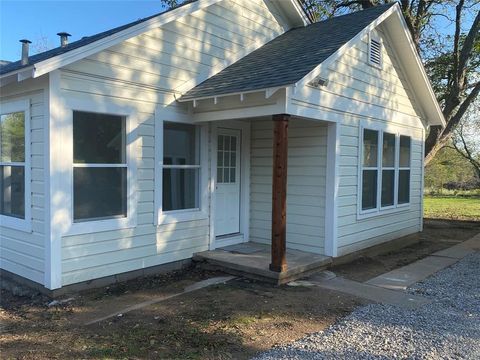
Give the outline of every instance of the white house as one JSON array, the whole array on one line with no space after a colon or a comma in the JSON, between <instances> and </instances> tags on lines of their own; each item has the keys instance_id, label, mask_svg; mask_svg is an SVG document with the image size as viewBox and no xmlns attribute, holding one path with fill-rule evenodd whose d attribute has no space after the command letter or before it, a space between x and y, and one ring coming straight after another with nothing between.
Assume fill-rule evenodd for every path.
<instances>
[{"instance_id":1,"label":"white house","mask_svg":"<svg viewBox=\"0 0 480 360\"><path fill-rule=\"evenodd\" d=\"M398 3L382 6L312 24L296 0L201 0L188 2L178 8L68 44L68 34L62 33L62 46L0 67L1 100L0 207L1 270L5 274L20 276L51 290L73 284L190 259L196 253L242 242L273 243L272 271L285 271L284 242L287 248L336 258L422 229L423 141L429 125L444 125L444 119L410 37Z\"/></svg>"}]
</instances>

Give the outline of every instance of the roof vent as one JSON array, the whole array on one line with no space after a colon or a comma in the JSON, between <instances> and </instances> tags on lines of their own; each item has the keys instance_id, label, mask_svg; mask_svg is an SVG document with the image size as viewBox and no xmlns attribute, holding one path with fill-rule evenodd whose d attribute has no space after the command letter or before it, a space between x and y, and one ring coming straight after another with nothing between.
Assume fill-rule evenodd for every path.
<instances>
[{"instance_id":1,"label":"roof vent","mask_svg":"<svg viewBox=\"0 0 480 360\"><path fill-rule=\"evenodd\" d=\"M19 41L22 43L22 47L21 64L23 65L27 65L29 61L29 44L32 42L26 39L23 39Z\"/></svg>"},{"instance_id":2,"label":"roof vent","mask_svg":"<svg viewBox=\"0 0 480 360\"><path fill-rule=\"evenodd\" d=\"M66 47L68 44L68 37L72 35L66 32L60 32L56 34L59 36L60 36L60 44L62 48Z\"/></svg>"},{"instance_id":3,"label":"roof vent","mask_svg":"<svg viewBox=\"0 0 480 360\"><path fill-rule=\"evenodd\" d=\"M380 39L376 38L370 37L369 44L369 63L374 66L380 68L382 67L382 44Z\"/></svg>"},{"instance_id":4,"label":"roof vent","mask_svg":"<svg viewBox=\"0 0 480 360\"><path fill-rule=\"evenodd\" d=\"M308 85L309 85L316 88L319 88L327 86L328 82L328 80L323 78L319 76L318 76L308 83Z\"/></svg>"}]
</instances>

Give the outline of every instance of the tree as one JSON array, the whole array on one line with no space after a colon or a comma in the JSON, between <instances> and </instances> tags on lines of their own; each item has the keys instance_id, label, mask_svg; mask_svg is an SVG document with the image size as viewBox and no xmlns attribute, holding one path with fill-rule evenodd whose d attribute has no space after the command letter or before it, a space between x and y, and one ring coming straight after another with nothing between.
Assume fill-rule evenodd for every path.
<instances>
[{"instance_id":1,"label":"tree","mask_svg":"<svg viewBox=\"0 0 480 360\"><path fill-rule=\"evenodd\" d=\"M480 177L480 123L479 119L480 115L480 101L476 101L473 108L462 120L455 130L453 135L451 147L456 150L459 154L471 164L475 170L479 179Z\"/></svg>"},{"instance_id":2,"label":"tree","mask_svg":"<svg viewBox=\"0 0 480 360\"><path fill-rule=\"evenodd\" d=\"M439 150L448 144L455 129L478 96L480 89L480 21L480 1L474 0L399 0L409 30L418 52L422 56L447 123L445 129L438 126L432 126L425 141L425 162L428 164ZM394 0L300 0L304 7L314 20L319 20L346 12L369 8L384 3L392 2ZM445 34L438 31L435 27L436 23L440 18L452 23L453 33Z\"/></svg>"}]
</instances>

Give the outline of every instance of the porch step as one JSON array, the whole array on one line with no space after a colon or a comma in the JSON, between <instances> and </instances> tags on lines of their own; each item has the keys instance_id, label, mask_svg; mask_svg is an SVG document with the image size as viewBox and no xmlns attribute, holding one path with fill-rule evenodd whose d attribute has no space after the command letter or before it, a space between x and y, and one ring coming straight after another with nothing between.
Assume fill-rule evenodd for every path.
<instances>
[{"instance_id":1,"label":"porch step","mask_svg":"<svg viewBox=\"0 0 480 360\"><path fill-rule=\"evenodd\" d=\"M193 260L199 263L203 268L221 270L227 273L235 275L276 284L280 285L309 275L312 273L327 267L332 261L331 257L291 249L287 250L287 271L279 273L269 270L270 260L270 246L262 244L248 242L241 244L195 254Z\"/></svg>"}]
</instances>

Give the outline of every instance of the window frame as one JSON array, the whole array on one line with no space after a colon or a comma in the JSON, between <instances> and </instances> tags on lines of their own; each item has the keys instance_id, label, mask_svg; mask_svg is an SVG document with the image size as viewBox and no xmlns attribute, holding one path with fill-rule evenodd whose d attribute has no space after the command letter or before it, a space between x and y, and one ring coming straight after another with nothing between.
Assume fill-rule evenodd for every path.
<instances>
[{"instance_id":1,"label":"window frame","mask_svg":"<svg viewBox=\"0 0 480 360\"><path fill-rule=\"evenodd\" d=\"M403 211L408 211L411 207L411 188L412 180L411 171L414 136L413 132L404 129L392 128L391 126L385 125L366 123L362 123L359 127L358 175L357 187L358 191L357 200L357 219L362 219L374 216L388 214ZM363 188L363 144L364 130L371 130L378 131L378 138L377 155L378 159L377 166L377 204L376 208L363 210L362 208ZM383 139L384 133L395 134L395 152L394 175L394 204L383 207L381 201L383 166ZM398 204L399 166L400 144L400 136L405 136L410 138L409 168L410 172L409 183L409 199L408 203ZM391 167L386 167L386 170L391 169Z\"/></svg>"},{"instance_id":2,"label":"window frame","mask_svg":"<svg viewBox=\"0 0 480 360\"><path fill-rule=\"evenodd\" d=\"M72 223L77 224L87 222L94 222L104 220L110 220L126 218L128 217L128 173L129 171L127 155L127 139L126 141L127 133L127 117L106 113L91 112L83 111L73 110L72 115L72 130L74 126L74 112L83 113L91 113L101 115L111 116L115 116L125 121L125 134L121 134L123 138L121 142L125 144L125 159L123 163L75 163L74 158L72 161L72 170L73 174L72 181L73 188L72 193ZM125 200L127 204L127 212L126 216L116 216L100 218L91 218L85 219L75 220L75 211L74 213L75 205L75 198L74 194L75 182L75 178L74 173L76 168L119 168L126 169L127 177L126 199ZM75 142L72 133L73 145Z\"/></svg>"},{"instance_id":3,"label":"window frame","mask_svg":"<svg viewBox=\"0 0 480 360\"><path fill-rule=\"evenodd\" d=\"M16 217L0 214L0 227L4 227L26 232L32 232L31 203L32 198L31 191L31 124L30 99L21 99L19 100L9 101L0 103L0 114L6 114L20 112L24 113L24 122L25 158L23 165L17 165L23 163L17 162L0 162L0 165L6 166L24 166L24 192L25 190L24 199L25 214L23 219Z\"/></svg>"},{"instance_id":4,"label":"window frame","mask_svg":"<svg viewBox=\"0 0 480 360\"><path fill-rule=\"evenodd\" d=\"M198 125L190 124L186 124L194 127L195 135L194 133L195 141L195 158L196 165L188 164L183 165L175 164L171 164L167 165L163 163L164 156L162 156L162 180L163 178L163 170L168 169L173 169L184 170L193 169L198 170L198 188L196 194L198 206L192 208L171 210L163 211L163 179L162 182L162 213L166 215L177 212L182 212L197 211L201 210L200 197L200 180L202 168L201 165L201 145L200 136L201 130ZM165 124L168 123L178 124L178 122L164 121L163 124L163 129L165 128ZM162 139L162 145L164 145L163 137ZM163 147L162 150L163 153Z\"/></svg>"},{"instance_id":5,"label":"window frame","mask_svg":"<svg viewBox=\"0 0 480 360\"><path fill-rule=\"evenodd\" d=\"M69 236L92 233L132 228L136 227L137 223L137 171L136 160L137 148L136 144L137 134L136 130L137 124L137 115L134 109L120 107L113 105L106 105L100 109L94 103L86 102L73 103L66 110L68 113L68 122L70 126L68 145L70 170L69 181L69 195L70 199L69 212L70 228L66 231L65 236ZM77 111L122 117L125 119L126 142L127 194L127 216L102 219L83 220L79 222L75 222L74 215L74 176L73 171L74 167L73 146L73 113Z\"/></svg>"},{"instance_id":6,"label":"window frame","mask_svg":"<svg viewBox=\"0 0 480 360\"><path fill-rule=\"evenodd\" d=\"M396 170L396 186L395 193L396 203L398 208L410 206L411 200L411 196L412 162L412 158L413 138L411 135L399 134L397 141L398 141L398 145L397 162L398 166ZM398 201L399 184L400 174L400 170L409 170L409 200L407 203L403 203L399 204ZM409 167L400 167L400 136L410 136L409 163ZM423 192L423 186L422 189Z\"/></svg>"},{"instance_id":7,"label":"window frame","mask_svg":"<svg viewBox=\"0 0 480 360\"><path fill-rule=\"evenodd\" d=\"M155 115L155 148L155 211L154 222L156 226L178 222L208 219L209 191L208 168L208 125L195 124L188 115L170 114L157 108ZM193 165L199 168L198 195L198 208L163 211L163 171L164 167L163 160L164 149L163 132L165 122L187 124L196 126L197 130L196 135L197 141L199 141L198 150L199 165ZM190 168L193 166L185 165Z\"/></svg>"}]
</instances>

